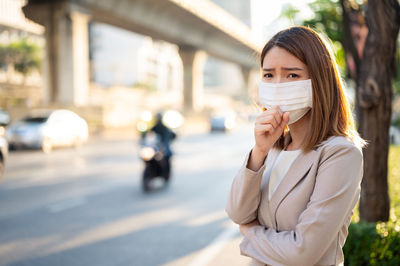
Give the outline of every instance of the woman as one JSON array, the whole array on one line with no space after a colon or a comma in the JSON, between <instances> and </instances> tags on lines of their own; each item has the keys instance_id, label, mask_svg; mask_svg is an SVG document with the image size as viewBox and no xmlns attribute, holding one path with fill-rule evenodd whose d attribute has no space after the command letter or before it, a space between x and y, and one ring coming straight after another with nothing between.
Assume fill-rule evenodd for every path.
<instances>
[{"instance_id":1,"label":"woman","mask_svg":"<svg viewBox=\"0 0 400 266\"><path fill-rule=\"evenodd\" d=\"M305 27L292 27L276 34L264 47L261 54L262 80L259 85L259 99L265 110L256 118L254 130L255 144L233 182L226 209L227 213L234 222L240 225L240 230L244 238L240 245L241 254L251 257L256 265L338 265L344 262L342 248L346 239L353 209L359 197L363 166L362 147L365 143L356 131L352 115L345 97L344 91L333 55L321 37L314 31Z\"/></svg>"}]
</instances>

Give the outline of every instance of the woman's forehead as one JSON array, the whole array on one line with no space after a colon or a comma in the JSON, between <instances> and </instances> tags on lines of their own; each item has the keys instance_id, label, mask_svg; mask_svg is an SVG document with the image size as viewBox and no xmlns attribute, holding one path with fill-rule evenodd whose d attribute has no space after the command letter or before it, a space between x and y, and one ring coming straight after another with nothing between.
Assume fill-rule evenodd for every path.
<instances>
[{"instance_id":1,"label":"woman's forehead","mask_svg":"<svg viewBox=\"0 0 400 266\"><path fill-rule=\"evenodd\" d=\"M305 68L306 66L302 61L292 54L290 53L286 50L282 48L278 47L274 46L276 47L271 48L266 54L263 60L263 68L275 68L279 67L296 68L294 67L301 68Z\"/></svg>"}]
</instances>

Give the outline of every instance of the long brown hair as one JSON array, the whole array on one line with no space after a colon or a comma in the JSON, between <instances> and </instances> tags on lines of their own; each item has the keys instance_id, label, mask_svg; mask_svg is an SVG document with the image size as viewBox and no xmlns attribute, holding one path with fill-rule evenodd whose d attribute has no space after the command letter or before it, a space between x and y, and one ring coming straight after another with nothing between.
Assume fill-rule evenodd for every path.
<instances>
[{"instance_id":1,"label":"long brown hair","mask_svg":"<svg viewBox=\"0 0 400 266\"><path fill-rule=\"evenodd\" d=\"M307 66L312 84L312 91L313 95L312 104L312 108L310 111L310 119L311 123L307 133L305 141L302 148L306 151L313 149L330 136L343 136L349 138L357 145L361 147L366 143L359 135L356 129L354 119L344 93L344 88L340 77L335 59L332 52L319 34L313 30L309 28L301 26L295 26L279 32L272 37L263 48L261 55L261 69L263 66L263 62L266 55L270 49L276 46L284 49L299 59ZM280 148L284 148L284 133L275 145Z\"/></svg>"}]
</instances>

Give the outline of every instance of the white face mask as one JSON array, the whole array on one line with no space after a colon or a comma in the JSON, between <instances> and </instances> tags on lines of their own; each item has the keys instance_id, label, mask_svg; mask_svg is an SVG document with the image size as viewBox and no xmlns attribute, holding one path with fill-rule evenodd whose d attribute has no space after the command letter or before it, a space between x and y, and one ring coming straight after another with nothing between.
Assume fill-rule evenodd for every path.
<instances>
[{"instance_id":1,"label":"white face mask","mask_svg":"<svg viewBox=\"0 0 400 266\"><path fill-rule=\"evenodd\" d=\"M262 106L268 109L272 108L274 106L279 106L282 112L290 112L290 116L288 124L291 124L297 121L305 115L312 107L312 86L311 79L306 79L308 80L304 80L282 83L275 83L259 82L259 96Z\"/></svg>"}]
</instances>

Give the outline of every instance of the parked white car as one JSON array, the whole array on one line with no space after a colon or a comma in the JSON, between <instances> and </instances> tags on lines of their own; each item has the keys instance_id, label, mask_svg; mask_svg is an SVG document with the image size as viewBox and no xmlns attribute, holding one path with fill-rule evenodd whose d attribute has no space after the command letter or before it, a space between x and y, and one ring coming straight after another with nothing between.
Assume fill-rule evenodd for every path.
<instances>
[{"instance_id":1,"label":"parked white car","mask_svg":"<svg viewBox=\"0 0 400 266\"><path fill-rule=\"evenodd\" d=\"M68 110L58 109L60 110L35 110L31 112L25 117L9 125L6 131L6 136L10 148L40 148L46 153L50 152L53 148L58 147L78 146L87 141L88 137L88 126L85 120L75 113Z\"/></svg>"},{"instance_id":2,"label":"parked white car","mask_svg":"<svg viewBox=\"0 0 400 266\"><path fill-rule=\"evenodd\" d=\"M233 111L225 110L227 111L222 111L216 112L211 115L209 120L210 128L210 132L220 131L223 132L227 132L231 130L235 127L236 123L236 115Z\"/></svg>"}]
</instances>

